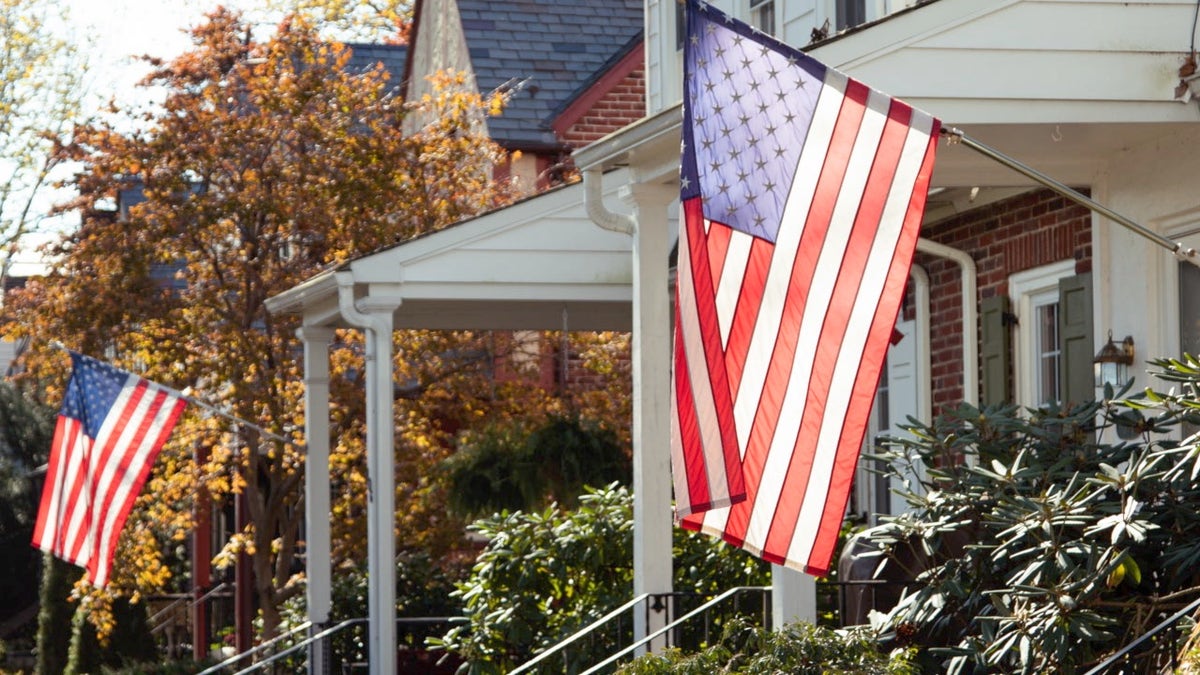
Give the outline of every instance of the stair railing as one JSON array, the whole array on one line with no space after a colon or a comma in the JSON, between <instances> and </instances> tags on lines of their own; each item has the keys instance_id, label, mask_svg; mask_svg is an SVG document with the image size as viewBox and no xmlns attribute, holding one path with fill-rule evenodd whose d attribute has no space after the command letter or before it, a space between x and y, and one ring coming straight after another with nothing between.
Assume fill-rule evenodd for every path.
<instances>
[{"instance_id":1,"label":"stair railing","mask_svg":"<svg viewBox=\"0 0 1200 675\"><path fill-rule=\"evenodd\" d=\"M257 655L272 648L280 642L293 636L297 633L308 630L312 624L306 621L287 631L244 652L232 656L217 664L202 671L196 675L211 675L246 659Z\"/></svg>"},{"instance_id":2,"label":"stair railing","mask_svg":"<svg viewBox=\"0 0 1200 675\"><path fill-rule=\"evenodd\" d=\"M279 661L306 649L313 644L327 639L348 628L369 622L369 618L355 618L345 620L308 637L260 661L256 662L241 670L237 671L232 675L247 675L258 672ZM458 617L399 617L396 623L405 624L453 623L465 622L466 619ZM209 675L239 659L231 659L199 673L198 675ZM288 633L294 633L311 625L307 622Z\"/></svg>"},{"instance_id":3,"label":"stair railing","mask_svg":"<svg viewBox=\"0 0 1200 675\"><path fill-rule=\"evenodd\" d=\"M640 603L647 601L650 596L650 593L644 593L629 601L560 642L510 672L509 675L519 675L530 671L537 666L565 650L572 645L582 640L600 628L624 614Z\"/></svg>"},{"instance_id":4,"label":"stair railing","mask_svg":"<svg viewBox=\"0 0 1200 675\"><path fill-rule=\"evenodd\" d=\"M644 647L653 640L681 626L693 618L701 615L722 602L740 593L751 592L767 592L771 591L771 586L743 586L729 589L692 611L636 641L631 645L618 651L603 661L585 671L580 675L591 675Z\"/></svg>"},{"instance_id":5,"label":"stair railing","mask_svg":"<svg viewBox=\"0 0 1200 675\"><path fill-rule=\"evenodd\" d=\"M206 601L217 594L222 593L232 585L222 582L197 599L193 599L190 594L178 598L148 618L148 622L151 626L151 633L156 634L164 630L166 626L170 624L170 616L179 609L181 605L186 605L189 610L198 604Z\"/></svg>"},{"instance_id":6,"label":"stair railing","mask_svg":"<svg viewBox=\"0 0 1200 675\"><path fill-rule=\"evenodd\" d=\"M368 618L356 618L346 620L306 638L295 644L261 661L256 662L248 667L236 672L234 675L245 675L259 671L282 659L300 651L319 641L324 640L348 628L358 624L364 624L368 622ZM198 675L205 675L204 672Z\"/></svg>"},{"instance_id":7,"label":"stair railing","mask_svg":"<svg viewBox=\"0 0 1200 675\"><path fill-rule=\"evenodd\" d=\"M1200 598L1198 598L1139 637L1111 656L1107 658L1091 670L1087 671L1084 675L1097 675L1108 672L1108 670L1141 644L1153 638L1160 633L1172 627L1180 620L1196 611L1200 606Z\"/></svg>"}]
</instances>

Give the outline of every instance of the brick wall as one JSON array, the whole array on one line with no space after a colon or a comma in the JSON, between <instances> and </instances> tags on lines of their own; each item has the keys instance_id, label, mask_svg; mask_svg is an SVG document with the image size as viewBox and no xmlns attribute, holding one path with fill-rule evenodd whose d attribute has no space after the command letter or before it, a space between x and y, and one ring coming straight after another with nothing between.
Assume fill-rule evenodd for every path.
<instances>
[{"instance_id":1,"label":"brick wall","mask_svg":"<svg viewBox=\"0 0 1200 675\"><path fill-rule=\"evenodd\" d=\"M645 115L645 82L644 71L640 68L633 71L602 97L577 121L562 134L562 140L574 148L582 147L610 133L639 120Z\"/></svg>"},{"instance_id":2,"label":"brick wall","mask_svg":"<svg viewBox=\"0 0 1200 675\"><path fill-rule=\"evenodd\" d=\"M922 237L968 253L977 265L978 299L1007 294L1007 279L1014 273L1070 258L1076 260L1076 274L1091 271L1091 217L1089 211L1047 190L1037 190L972 210L922 229ZM946 407L953 407L963 400L962 379L960 268L950 261L918 253L913 263L923 265L930 278L930 313L931 335L930 355L934 415ZM905 307L906 318L912 317L911 296Z\"/></svg>"}]
</instances>

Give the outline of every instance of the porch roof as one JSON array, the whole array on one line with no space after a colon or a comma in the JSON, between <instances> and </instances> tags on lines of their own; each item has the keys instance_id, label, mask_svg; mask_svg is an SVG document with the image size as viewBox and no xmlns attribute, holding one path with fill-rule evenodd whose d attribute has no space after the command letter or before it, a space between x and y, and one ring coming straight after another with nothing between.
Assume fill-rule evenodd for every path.
<instances>
[{"instance_id":1,"label":"porch roof","mask_svg":"<svg viewBox=\"0 0 1200 675\"><path fill-rule=\"evenodd\" d=\"M566 325L572 330L629 330L632 268L631 237L601 229L586 216L580 183L559 188L504 208L365 256L328 270L266 301L271 313L302 314L306 326L344 326L338 306L337 273L348 272L353 276L356 298L381 294L403 302L394 315L395 328L469 329L558 329ZM622 169L609 179L610 193L627 180Z\"/></svg>"}]
</instances>

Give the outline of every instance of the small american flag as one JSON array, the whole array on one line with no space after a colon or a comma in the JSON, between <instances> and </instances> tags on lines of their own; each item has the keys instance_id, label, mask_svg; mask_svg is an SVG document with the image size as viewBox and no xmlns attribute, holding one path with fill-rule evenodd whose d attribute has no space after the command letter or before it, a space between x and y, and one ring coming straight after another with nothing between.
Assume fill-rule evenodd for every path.
<instances>
[{"instance_id":1,"label":"small american flag","mask_svg":"<svg viewBox=\"0 0 1200 675\"><path fill-rule=\"evenodd\" d=\"M186 403L181 394L91 358L71 352L73 369L57 422L32 545L86 569L90 583L102 587L109 582L118 536L156 457L171 432Z\"/></svg>"},{"instance_id":2,"label":"small american flag","mask_svg":"<svg viewBox=\"0 0 1200 675\"><path fill-rule=\"evenodd\" d=\"M686 527L706 531L767 560L818 575L828 572L886 350L903 294L927 194L940 124L934 118L869 88L697 0L688 0L681 186L682 209L672 405L672 458L677 513Z\"/></svg>"}]
</instances>

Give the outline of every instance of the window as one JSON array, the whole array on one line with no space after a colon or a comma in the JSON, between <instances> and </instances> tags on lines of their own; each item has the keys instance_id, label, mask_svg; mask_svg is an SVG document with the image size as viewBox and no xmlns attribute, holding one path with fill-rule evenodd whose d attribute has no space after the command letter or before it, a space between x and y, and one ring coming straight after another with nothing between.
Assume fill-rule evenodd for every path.
<instances>
[{"instance_id":1,"label":"window","mask_svg":"<svg viewBox=\"0 0 1200 675\"><path fill-rule=\"evenodd\" d=\"M908 418L928 419L927 393L922 392L921 382L928 379L928 374L917 362L925 357L916 320L898 321L895 328L904 337L888 348L878 384L874 405L864 442L863 452L870 454L878 451L878 442L881 437L904 437L909 434L900 427L908 422ZM878 515L898 515L909 510L908 502L896 491L918 489L920 482L925 479L924 469L917 460L911 465L905 461L891 466L879 460L860 462L858 475L855 482L854 511L867 517L870 524L876 524Z\"/></svg>"},{"instance_id":2,"label":"window","mask_svg":"<svg viewBox=\"0 0 1200 675\"><path fill-rule=\"evenodd\" d=\"M836 29L839 31L859 25L866 21L866 0L836 0Z\"/></svg>"},{"instance_id":3,"label":"window","mask_svg":"<svg viewBox=\"0 0 1200 675\"><path fill-rule=\"evenodd\" d=\"M1061 398L1061 389L1059 375L1060 357L1061 353L1058 330L1059 302L1057 289L1036 294L1029 299L1034 320L1032 343L1034 347L1031 356L1034 362L1033 372L1034 380L1032 389L1035 393L1034 403L1038 405L1060 402Z\"/></svg>"},{"instance_id":4,"label":"window","mask_svg":"<svg viewBox=\"0 0 1200 675\"><path fill-rule=\"evenodd\" d=\"M750 0L750 23L756 28L768 35L775 35L776 28L775 13L775 0Z\"/></svg>"},{"instance_id":5,"label":"window","mask_svg":"<svg viewBox=\"0 0 1200 675\"><path fill-rule=\"evenodd\" d=\"M1179 344L1181 353L1200 356L1200 268L1188 261L1179 261L1178 266L1178 294ZM1183 437L1188 437L1200 430L1200 426L1185 422L1182 428Z\"/></svg>"},{"instance_id":6,"label":"window","mask_svg":"<svg viewBox=\"0 0 1200 675\"><path fill-rule=\"evenodd\" d=\"M675 4L675 25L676 47L676 51L682 51L684 44L684 37L686 32L685 9L685 3L681 0L677 0Z\"/></svg>"},{"instance_id":7,"label":"window","mask_svg":"<svg viewBox=\"0 0 1200 675\"><path fill-rule=\"evenodd\" d=\"M1074 276L1074 260L1066 260L1012 275L1009 280L1009 291L1016 320L1016 330L1014 350L1014 374L1017 404L1034 407L1064 401L1064 376L1062 323L1063 311L1060 295L1060 280Z\"/></svg>"},{"instance_id":8,"label":"window","mask_svg":"<svg viewBox=\"0 0 1200 675\"><path fill-rule=\"evenodd\" d=\"M1187 261L1180 261L1178 265L1179 273L1179 317L1180 321L1179 334L1181 352L1193 355L1200 355L1200 268Z\"/></svg>"}]
</instances>

